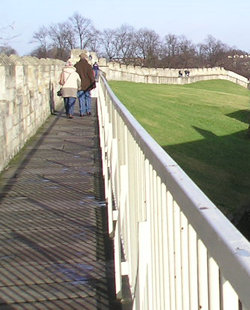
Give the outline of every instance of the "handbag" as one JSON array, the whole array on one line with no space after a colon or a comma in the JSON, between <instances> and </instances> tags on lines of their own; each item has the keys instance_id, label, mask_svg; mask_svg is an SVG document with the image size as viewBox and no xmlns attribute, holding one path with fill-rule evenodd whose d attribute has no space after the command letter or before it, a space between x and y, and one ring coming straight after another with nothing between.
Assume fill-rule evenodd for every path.
<instances>
[{"instance_id":1,"label":"handbag","mask_svg":"<svg viewBox=\"0 0 250 310\"><path fill-rule=\"evenodd\" d=\"M60 79L60 83L58 84L64 85L68 79L70 77L71 73L70 73L65 81L64 79L64 75L63 73ZM57 92L57 96L60 96L58 97L62 96L62 88L60 88ZM63 83L62 81L63 79Z\"/></svg>"},{"instance_id":2,"label":"handbag","mask_svg":"<svg viewBox=\"0 0 250 310\"><path fill-rule=\"evenodd\" d=\"M58 97L62 96L62 88L60 88L57 92L57 96L60 96Z\"/></svg>"}]
</instances>

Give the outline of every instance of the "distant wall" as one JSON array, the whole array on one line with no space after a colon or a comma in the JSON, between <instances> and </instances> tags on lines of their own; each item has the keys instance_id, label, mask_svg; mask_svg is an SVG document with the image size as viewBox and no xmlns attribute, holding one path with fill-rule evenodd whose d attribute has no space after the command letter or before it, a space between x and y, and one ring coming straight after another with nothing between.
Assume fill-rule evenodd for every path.
<instances>
[{"instance_id":1,"label":"distant wall","mask_svg":"<svg viewBox=\"0 0 250 310\"><path fill-rule=\"evenodd\" d=\"M80 55L84 50L89 57L89 62L92 66L94 63L94 62L98 62L98 58L96 53L94 52L90 52L86 50L77 49L73 49L72 51L71 49L71 56L70 58L73 64L74 64L80 60L79 54Z\"/></svg>"},{"instance_id":2,"label":"distant wall","mask_svg":"<svg viewBox=\"0 0 250 310\"><path fill-rule=\"evenodd\" d=\"M56 96L56 93L59 88L59 75L64 64L61 60L43 59L39 59L32 57L24 57L0 55L0 172L6 167L8 163L18 152L24 145L27 140L35 134L39 127L43 124L54 109L62 103L62 99Z\"/></svg>"},{"instance_id":3,"label":"distant wall","mask_svg":"<svg viewBox=\"0 0 250 310\"><path fill-rule=\"evenodd\" d=\"M97 53L85 51L89 56L89 63L93 64L96 60L97 61L101 70L105 73L107 80L114 80L138 82L144 83L167 84L186 84L193 83L198 81L216 79L222 79L227 80L242 86L246 88L250 89L250 84L248 79L231 71L226 70L222 67L204 68L185 68L181 69L159 68L147 68L138 66L128 65L124 65L117 62L109 62L104 58L98 58L96 54ZM71 50L71 58L74 64L79 60L79 55L83 50L77 49L79 50ZM187 69L190 73L189 77L186 77L184 73ZM179 70L183 73L183 77L178 77Z\"/></svg>"},{"instance_id":4,"label":"distant wall","mask_svg":"<svg viewBox=\"0 0 250 310\"><path fill-rule=\"evenodd\" d=\"M248 79L233 72L220 67L208 68L189 68L185 69L153 68L146 68L137 66L125 65L120 64L115 62L108 62L103 58L98 61L101 69L106 75L107 80L118 80L138 82L146 83L165 84L186 84L193 83L198 81L216 79L222 79L227 80L242 86L249 89L249 81ZM190 72L189 77L185 77L184 70L188 70ZM179 69L183 74L182 78L178 76Z\"/></svg>"}]
</instances>

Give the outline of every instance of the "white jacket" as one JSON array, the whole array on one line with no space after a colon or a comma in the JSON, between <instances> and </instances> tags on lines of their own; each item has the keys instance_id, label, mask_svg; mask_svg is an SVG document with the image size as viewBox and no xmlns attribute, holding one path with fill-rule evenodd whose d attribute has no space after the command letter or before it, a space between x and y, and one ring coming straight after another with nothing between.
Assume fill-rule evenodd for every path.
<instances>
[{"instance_id":1,"label":"white jacket","mask_svg":"<svg viewBox=\"0 0 250 310\"><path fill-rule=\"evenodd\" d=\"M81 84L81 80L79 75L76 71L75 67L71 66L65 66L62 70L62 72L60 76L60 80L59 84L62 85L62 96L65 97L77 97L77 92L79 88L80 90Z\"/></svg>"}]
</instances>

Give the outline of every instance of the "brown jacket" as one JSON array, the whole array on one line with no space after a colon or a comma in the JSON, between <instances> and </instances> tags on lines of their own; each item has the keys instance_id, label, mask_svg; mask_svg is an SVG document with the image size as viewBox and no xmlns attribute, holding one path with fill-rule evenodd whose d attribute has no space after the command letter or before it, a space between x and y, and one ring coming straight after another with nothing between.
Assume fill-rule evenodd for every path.
<instances>
[{"instance_id":1,"label":"brown jacket","mask_svg":"<svg viewBox=\"0 0 250 310\"><path fill-rule=\"evenodd\" d=\"M81 90L86 91L95 88L95 80L93 70L91 66L87 61L86 59L82 58L80 61L75 64L76 72L80 75L81 79Z\"/></svg>"}]
</instances>

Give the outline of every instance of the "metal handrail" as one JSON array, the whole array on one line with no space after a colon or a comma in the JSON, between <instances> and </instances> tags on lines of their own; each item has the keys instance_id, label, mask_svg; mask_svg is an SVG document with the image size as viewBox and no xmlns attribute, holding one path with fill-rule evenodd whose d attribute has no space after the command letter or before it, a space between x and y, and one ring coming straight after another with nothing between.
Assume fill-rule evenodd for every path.
<instances>
[{"instance_id":1,"label":"metal handrail","mask_svg":"<svg viewBox=\"0 0 250 310\"><path fill-rule=\"evenodd\" d=\"M250 309L250 244L244 237L184 172L178 165L156 142L135 119L114 94L103 76L101 75L98 88L98 106L99 124L106 198L108 206L109 232L114 239L116 292L118 298L122 298L122 276L128 275L133 303L133 309L165 310L172 309L193 309L232 310Z\"/></svg>"}]
</instances>

